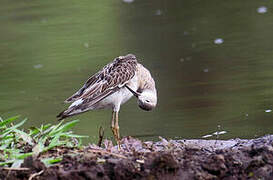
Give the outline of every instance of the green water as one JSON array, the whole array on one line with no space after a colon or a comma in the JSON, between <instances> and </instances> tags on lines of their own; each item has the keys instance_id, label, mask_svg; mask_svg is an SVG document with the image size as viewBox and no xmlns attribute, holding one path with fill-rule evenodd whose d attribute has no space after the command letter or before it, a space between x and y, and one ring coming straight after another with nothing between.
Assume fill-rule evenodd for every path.
<instances>
[{"instance_id":1,"label":"green water","mask_svg":"<svg viewBox=\"0 0 273 180\"><path fill-rule=\"evenodd\" d=\"M30 119L25 126L38 126L42 123L56 123L55 116L67 106L62 102L82 85L86 79L115 57L129 53L135 54L146 67L150 69L156 81L159 99L158 106L153 112L145 112L138 108L135 99L131 99L128 103L122 106L120 114L120 129L123 136L131 135L143 139L155 139L159 136L171 138L199 138L204 135L216 131L218 125L227 132L221 138L248 138L273 133L273 123L272 112L264 112L273 108L273 32L273 2L253 0L247 2L242 0L219 1L215 0L174 0L170 1L158 0L147 1L137 0L131 3L120 1L98 0L84 0L80 1L66 0L47 1L37 0L1 0L0 5L0 113L3 118L19 114ZM80 119L78 126L74 129L77 133L91 136L86 142L97 140L99 126L103 126L107 137L111 137L110 124L111 110L100 110L86 113L66 120ZM262 6L267 7L267 13L258 13L257 9ZM215 43L216 38L220 44Z\"/></svg>"}]
</instances>

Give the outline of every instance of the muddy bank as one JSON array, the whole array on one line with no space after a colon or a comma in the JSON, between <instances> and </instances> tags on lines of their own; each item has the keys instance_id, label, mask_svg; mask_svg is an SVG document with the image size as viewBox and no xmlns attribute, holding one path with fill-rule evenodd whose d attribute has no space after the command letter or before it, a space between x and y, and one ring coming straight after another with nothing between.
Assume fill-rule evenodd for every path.
<instances>
[{"instance_id":1,"label":"muddy bank","mask_svg":"<svg viewBox=\"0 0 273 180\"><path fill-rule=\"evenodd\" d=\"M111 141L104 141L104 149L95 145L91 145L82 149L76 149L58 148L51 151L36 158L26 158L21 169L0 168L0 179L41 179L52 180L63 179L67 180L78 179L99 179L103 180L118 179L214 179L273 179L273 135L269 135L263 137L251 140L243 140L239 139L223 141L207 140L168 140L161 138L160 142L144 142L128 137L122 139L122 150L118 151L116 147L113 146ZM59 155L63 155L62 161L53 166L47 167L38 159L42 157L53 157Z\"/></svg>"}]
</instances>

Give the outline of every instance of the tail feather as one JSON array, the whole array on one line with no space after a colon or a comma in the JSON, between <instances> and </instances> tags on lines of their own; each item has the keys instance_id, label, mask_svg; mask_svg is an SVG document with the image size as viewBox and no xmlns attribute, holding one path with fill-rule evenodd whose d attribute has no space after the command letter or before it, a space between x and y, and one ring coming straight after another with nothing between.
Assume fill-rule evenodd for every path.
<instances>
[{"instance_id":1,"label":"tail feather","mask_svg":"<svg viewBox=\"0 0 273 180\"><path fill-rule=\"evenodd\" d=\"M70 117L78 114L83 113L89 110L87 109L83 109L85 110L79 109L78 110L75 106L71 108L67 108L69 109L63 111L56 116L58 118L58 122L59 121L68 117Z\"/></svg>"},{"instance_id":2,"label":"tail feather","mask_svg":"<svg viewBox=\"0 0 273 180\"><path fill-rule=\"evenodd\" d=\"M56 116L58 118L58 122L59 121L69 116L65 113L65 110L63 111Z\"/></svg>"},{"instance_id":3,"label":"tail feather","mask_svg":"<svg viewBox=\"0 0 273 180\"><path fill-rule=\"evenodd\" d=\"M74 112L74 109L70 108L68 108L68 109L63 111L56 116L58 118L58 122L59 121L68 117L78 114L79 113Z\"/></svg>"}]
</instances>

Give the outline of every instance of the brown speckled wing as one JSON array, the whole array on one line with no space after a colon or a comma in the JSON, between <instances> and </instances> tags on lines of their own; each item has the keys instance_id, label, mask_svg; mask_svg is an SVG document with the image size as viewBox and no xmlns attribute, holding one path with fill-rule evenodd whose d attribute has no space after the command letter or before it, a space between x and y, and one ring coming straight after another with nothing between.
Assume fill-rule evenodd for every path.
<instances>
[{"instance_id":1,"label":"brown speckled wing","mask_svg":"<svg viewBox=\"0 0 273 180\"><path fill-rule=\"evenodd\" d=\"M65 102L73 102L79 99L83 100L82 106L85 104L89 106L98 102L115 92L126 84L135 75L137 63L136 56L129 54L125 56L121 56L117 58L111 63L107 64L103 69L89 78L80 90L66 100Z\"/></svg>"}]
</instances>

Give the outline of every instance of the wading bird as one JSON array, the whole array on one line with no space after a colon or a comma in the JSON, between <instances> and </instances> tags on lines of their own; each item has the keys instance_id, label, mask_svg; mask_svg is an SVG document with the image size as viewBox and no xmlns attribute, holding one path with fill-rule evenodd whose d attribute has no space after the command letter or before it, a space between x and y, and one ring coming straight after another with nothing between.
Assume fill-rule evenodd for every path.
<instances>
[{"instance_id":1,"label":"wading bird","mask_svg":"<svg viewBox=\"0 0 273 180\"><path fill-rule=\"evenodd\" d=\"M103 67L104 68L89 78L85 83L83 87L65 101L67 103L72 103L69 107L58 115L59 120L78 114L91 110L98 109L104 109L108 108L112 109L112 116L111 127L114 137L120 147L120 138L118 120L118 115L121 105L130 99L133 95L137 98L138 106L142 109L148 111L152 110L156 106L157 102L157 93L154 81L149 71L144 66L137 62L135 55L129 54L125 56L120 56L116 58L110 63Z\"/></svg>"}]
</instances>

